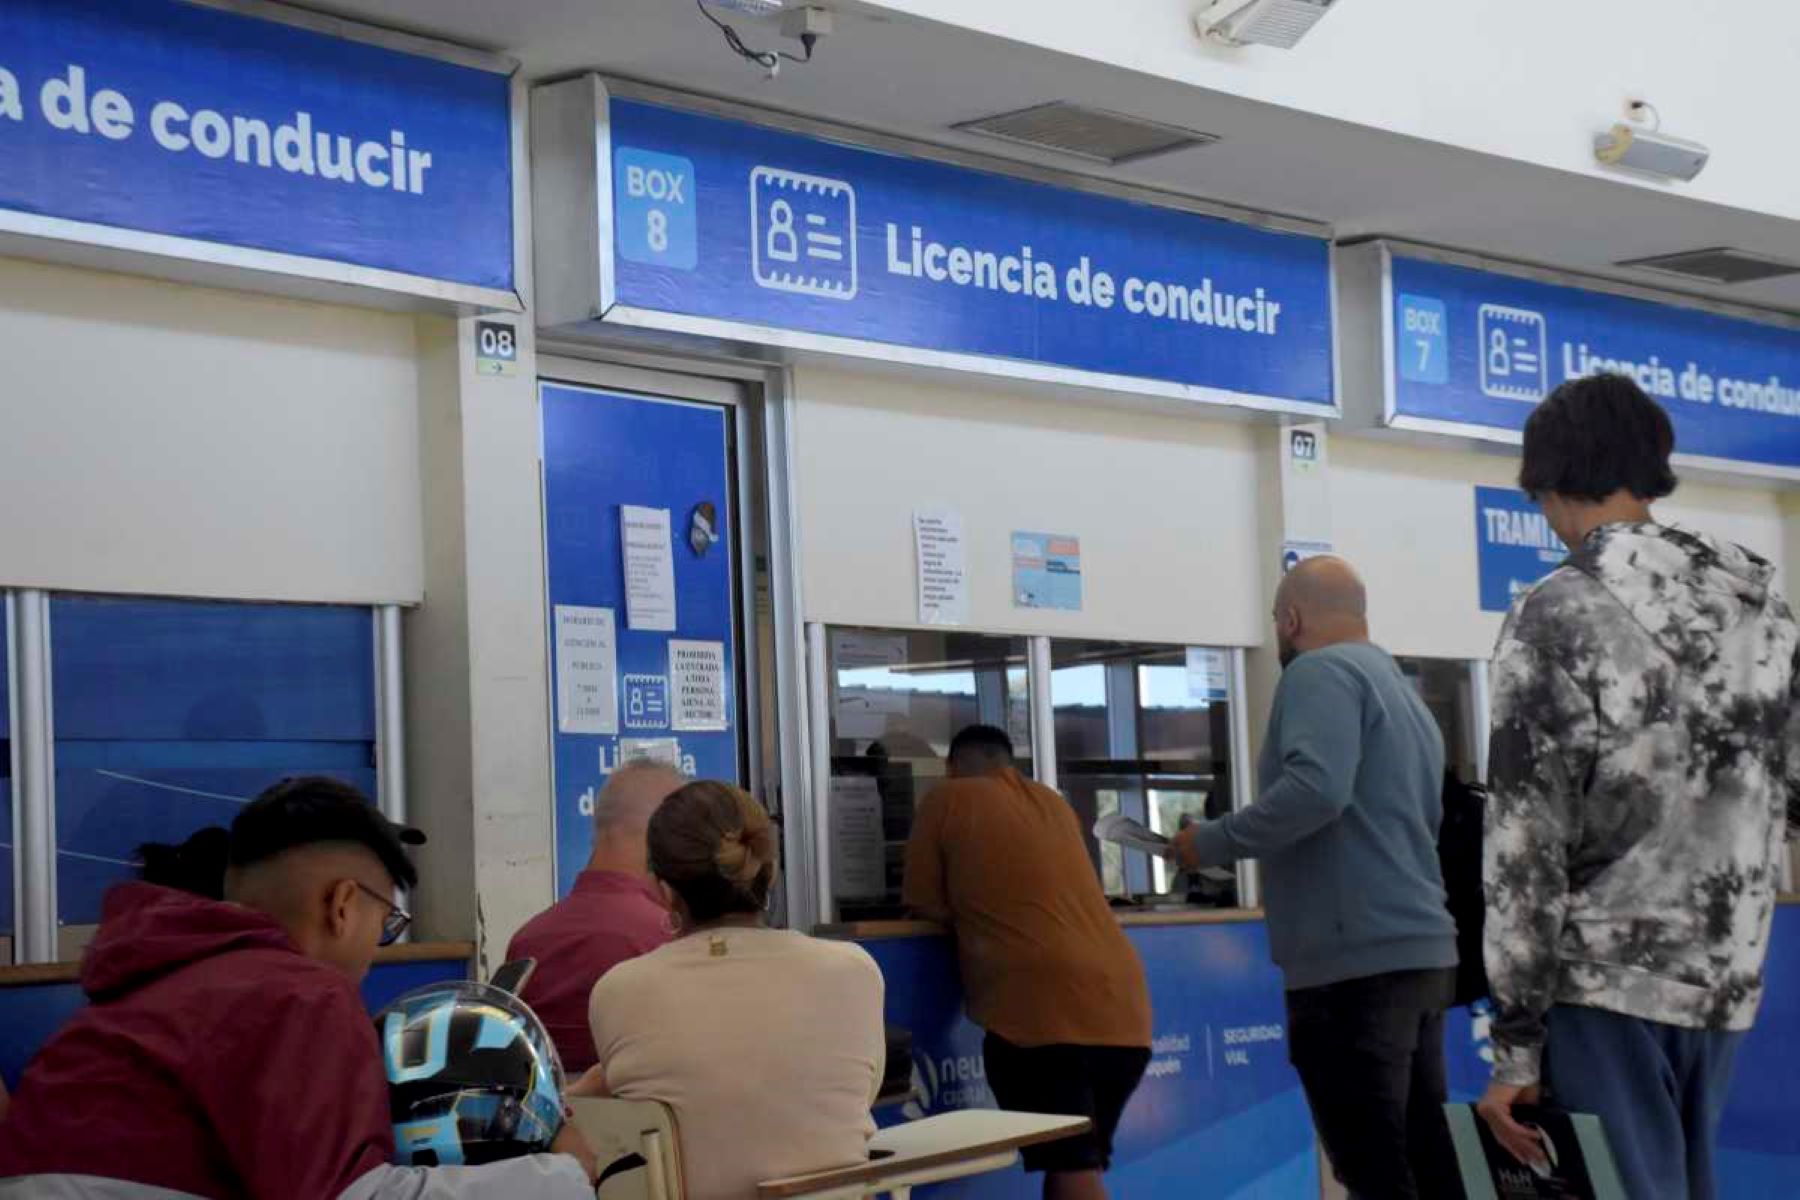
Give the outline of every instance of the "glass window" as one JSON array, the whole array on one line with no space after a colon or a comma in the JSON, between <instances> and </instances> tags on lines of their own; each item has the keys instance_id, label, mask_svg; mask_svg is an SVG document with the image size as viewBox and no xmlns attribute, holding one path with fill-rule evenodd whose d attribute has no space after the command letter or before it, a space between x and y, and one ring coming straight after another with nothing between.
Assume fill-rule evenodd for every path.
<instances>
[{"instance_id":1,"label":"glass window","mask_svg":"<svg viewBox=\"0 0 1800 1200\"><path fill-rule=\"evenodd\" d=\"M134 873L137 846L149 841L177 842L205 825L228 824L245 801L283 776L316 772L340 778L375 796L375 701L373 623L367 608L254 604L58 596L50 603L59 921L70 926L96 923L104 889Z\"/></svg>"},{"instance_id":2,"label":"glass window","mask_svg":"<svg viewBox=\"0 0 1800 1200\"><path fill-rule=\"evenodd\" d=\"M900 894L905 842L910 833L915 805L944 774L944 758L954 735L969 724L990 724L1009 730L1023 770L1030 772L1030 726L1026 639L944 631L899 631L839 628L829 634L831 784L828 805L833 866L833 891L842 921L903 915Z\"/></svg>"},{"instance_id":3,"label":"glass window","mask_svg":"<svg viewBox=\"0 0 1800 1200\"><path fill-rule=\"evenodd\" d=\"M1231 811L1230 652L1161 645L1061 640L1052 642L1052 693L1059 786L1076 810L1108 895L1146 902L1237 904L1235 876L1228 872L1189 874L1160 858L1094 840L1091 829L1098 818L1119 811L1170 837L1190 822Z\"/></svg>"},{"instance_id":4,"label":"glass window","mask_svg":"<svg viewBox=\"0 0 1800 1200\"><path fill-rule=\"evenodd\" d=\"M1476 761L1477 747L1474 685L1470 663L1464 660L1404 658L1397 660L1404 674L1410 679L1437 721L1444 740L1447 767L1465 782L1476 782L1482 774Z\"/></svg>"}]
</instances>

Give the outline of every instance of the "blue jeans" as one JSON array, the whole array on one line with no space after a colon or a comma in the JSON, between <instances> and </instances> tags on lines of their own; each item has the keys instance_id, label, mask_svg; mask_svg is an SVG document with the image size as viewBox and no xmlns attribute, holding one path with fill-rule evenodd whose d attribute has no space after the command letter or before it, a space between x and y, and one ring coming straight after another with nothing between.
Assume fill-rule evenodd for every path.
<instances>
[{"instance_id":1,"label":"blue jeans","mask_svg":"<svg viewBox=\"0 0 1800 1200\"><path fill-rule=\"evenodd\" d=\"M1549 1101L1566 1110L1600 1116L1627 1194L1634 1200L1713 1200L1716 1193L1713 1166L1716 1133L1732 1074L1734 1057L1744 1034L1683 1028L1585 1007L1557 1005L1549 1012L1543 1074Z\"/></svg>"}]
</instances>

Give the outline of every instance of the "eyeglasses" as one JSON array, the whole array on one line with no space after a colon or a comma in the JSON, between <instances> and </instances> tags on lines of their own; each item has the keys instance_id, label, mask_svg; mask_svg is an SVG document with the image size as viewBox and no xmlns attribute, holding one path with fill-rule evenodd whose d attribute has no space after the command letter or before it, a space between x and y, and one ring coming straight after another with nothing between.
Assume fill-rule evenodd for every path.
<instances>
[{"instance_id":1,"label":"eyeglasses","mask_svg":"<svg viewBox=\"0 0 1800 1200\"><path fill-rule=\"evenodd\" d=\"M407 910L396 904L392 900L357 880L352 880L361 891L380 902L389 910L383 921L379 945L388 946L396 942L409 926L413 917Z\"/></svg>"}]
</instances>

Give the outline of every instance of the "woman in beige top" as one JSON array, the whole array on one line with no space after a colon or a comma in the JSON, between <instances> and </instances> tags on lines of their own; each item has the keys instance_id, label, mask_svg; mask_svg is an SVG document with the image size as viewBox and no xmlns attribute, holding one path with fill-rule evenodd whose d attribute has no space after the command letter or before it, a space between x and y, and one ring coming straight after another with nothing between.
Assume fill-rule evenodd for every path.
<instances>
[{"instance_id":1,"label":"woman in beige top","mask_svg":"<svg viewBox=\"0 0 1800 1200\"><path fill-rule=\"evenodd\" d=\"M674 942L611 969L593 988L588 1013L597 1051L599 1084L607 1094L626 1099L662 1101L675 1112L687 1200L748 1200L760 1182L863 1162L874 1126L870 1114L884 1068L883 979L875 963L861 947L768 928L763 920L776 869L776 830L754 797L722 783L698 781L677 790L657 810L648 827L649 862L681 930Z\"/></svg>"}]
</instances>

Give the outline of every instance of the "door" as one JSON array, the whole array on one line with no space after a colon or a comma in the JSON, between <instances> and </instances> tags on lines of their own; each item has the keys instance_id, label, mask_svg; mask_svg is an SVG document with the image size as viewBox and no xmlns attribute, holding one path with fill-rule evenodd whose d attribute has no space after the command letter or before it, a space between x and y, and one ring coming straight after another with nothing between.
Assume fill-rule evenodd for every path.
<instances>
[{"instance_id":1,"label":"door","mask_svg":"<svg viewBox=\"0 0 1800 1200\"><path fill-rule=\"evenodd\" d=\"M592 806L607 777L622 762L637 757L662 758L690 776L744 784L745 752L740 719L744 697L740 668L739 556L733 411L725 406L545 381L540 389L558 896L566 894L590 854Z\"/></svg>"}]
</instances>

